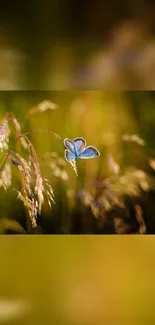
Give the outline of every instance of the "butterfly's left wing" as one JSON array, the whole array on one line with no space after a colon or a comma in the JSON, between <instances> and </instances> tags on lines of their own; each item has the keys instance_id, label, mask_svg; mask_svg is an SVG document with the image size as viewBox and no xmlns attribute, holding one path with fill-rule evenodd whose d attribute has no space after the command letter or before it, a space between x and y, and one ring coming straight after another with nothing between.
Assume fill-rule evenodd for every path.
<instances>
[{"instance_id":1,"label":"butterfly's left wing","mask_svg":"<svg viewBox=\"0 0 155 325\"><path fill-rule=\"evenodd\" d=\"M74 144L70 139L66 138L64 140L64 144L65 148L72 152L74 152Z\"/></svg>"},{"instance_id":2,"label":"butterfly's left wing","mask_svg":"<svg viewBox=\"0 0 155 325\"><path fill-rule=\"evenodd\" d=\"M83 151L86 146L86 142L85 139L81 138L83 137L77 137L79 138L75 138L73 141L73 142L75 146L76 151L79 153Z\"/></svg>"},{"instance_id":3,"label":"butterfly's left wing","mask_svg":"<svg viewBox=\"0 0 155 325\"><path fill-rule=\"evenodd\" d=\"M70 152L69 150L65 149L65 159L70 162L74 160L75 160L75 156L74 153Z\"/></svg>"},{"instance_id":4,"label":"butterfly's left wing","mask_svg":"<svg viewBox=\"0 0 155 325\"><path fill-rule=\"evenodd\" d=\"M100 154L98 150L94 147L93 146L89 146L79 154L79 158L85 159L94 158L100 156Z\"/></svg>"}]
</instances>

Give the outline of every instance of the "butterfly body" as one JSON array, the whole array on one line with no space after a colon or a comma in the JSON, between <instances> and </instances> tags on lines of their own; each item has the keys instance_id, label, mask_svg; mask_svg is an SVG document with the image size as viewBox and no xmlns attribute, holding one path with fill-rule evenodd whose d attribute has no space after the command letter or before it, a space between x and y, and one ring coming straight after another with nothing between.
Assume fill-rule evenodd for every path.
<instances>
[{"instance_id":1,"label":"butterfly body","mask_svg":"<svg viewBox=\"0 0 155 325\"><path fill-rule=\"evenodd\" d=\"M100 154L98 150L95 147L91 146L87 146L86 148L86 142L83 138L79 137L71 141L69 138L64 139L65 153L65 157L67 161L71 162L71 161L79 159L79 158L84 159L94 158L99 156Z\"/></svg>"},{"instance_id":2,"label":"butterfly body","mask_svg":"<svg viewBox=\"0 0 155 325\"><path fill-rule=\"evenodd\" d=\"M75 161L76 160L80 157L80 154L77 149L75 143L74 146L73 153L75 157Z\"/></svg>"}]
</instances>

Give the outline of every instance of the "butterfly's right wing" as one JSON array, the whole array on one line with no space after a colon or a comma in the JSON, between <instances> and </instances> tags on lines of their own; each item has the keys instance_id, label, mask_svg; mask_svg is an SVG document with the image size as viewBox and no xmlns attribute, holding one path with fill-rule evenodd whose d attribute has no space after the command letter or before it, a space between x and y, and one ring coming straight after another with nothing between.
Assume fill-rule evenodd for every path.
<instances>
[{"instance_id":1,"label":"butterfly's right wing","mask_svg":"<svg viewBox=\"0 0 155 325\"><path fill-rule=\"evenodd\" d=\"M94 158L100 156L100 154L98 150L94 147L93 146L89 146L79 154L79 158L86 159Z\"/></svg>"},{"instance_id":2,"label":"butterfly's right wing","mask_svg":"<svg viewBox=\"0 0 155 325\"><path fill-rule=\"evenodd\" d=\"M65 159L70 162L71 161L75 160L75 156L74 153L70 152L69 150L65 149Z\"/></svg>"},{"instance_id":3,"label":"butterfly's right wing","mask_svg":"<svg viewBox=\"0 0 155 325\"><path fill-rule=\"evenodd\" d=\"M78 153L82 152L85 148L86 147L86 143L85 139L81 138L83 137L77 137L79 138L75 138L73 141L73 142L75 146L75 148Z\"/></svg>"},{"instance_id":4,"label":"butterfly's right wing","mask_svg":"<svg viewBox=\"0 0 155 325\"><path fill-rule=\"evenodd\" d=\"M64 139L64 144L65 148L72 152L74 152L74 143L70 140L67 138Z\"/></svg>"}]
</instances>

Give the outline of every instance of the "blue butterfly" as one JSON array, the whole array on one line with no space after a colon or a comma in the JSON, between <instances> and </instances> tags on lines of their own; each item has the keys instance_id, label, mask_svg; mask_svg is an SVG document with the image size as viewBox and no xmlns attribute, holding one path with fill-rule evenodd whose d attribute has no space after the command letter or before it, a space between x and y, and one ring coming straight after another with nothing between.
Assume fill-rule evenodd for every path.
<instances>
[{"instance_id":1,"label":"blue butterfly","mask_svg":"<svg viewBox=\"0 0 155 325\"><path fill-rule=\"evenodd\" d=\"M100 156L100 154L98 150L95 147L91 146L87 146L86 148L86 142L83 138L79 137L71 141L68 138L64 139L65 152L65 156L66 160L70 162L75 160L80 159L78 158L85 159L94 158Z\"/></svg>"}]
</instances>

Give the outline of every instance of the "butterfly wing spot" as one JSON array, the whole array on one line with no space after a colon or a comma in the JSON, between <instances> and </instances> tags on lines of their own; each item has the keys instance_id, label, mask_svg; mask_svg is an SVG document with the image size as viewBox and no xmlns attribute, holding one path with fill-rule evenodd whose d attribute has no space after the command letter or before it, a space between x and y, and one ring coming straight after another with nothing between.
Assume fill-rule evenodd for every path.
<instances>
[{"instance_id":1,"label":"butterfly wing spot","mask_svg":"<svg viewBox=\"0 0 155 325\"><path fill-rule=\"evenodd\" d=\"M74 152L74 144L70 139L66 138L64 140L64 144L65 148L72 152Z\"/></svg>"},{"instance_id":2,"label":"butterfly wing spot","mask_svg":"<svg viewBox=\"0 0 155 325\"><path fill-rule=\"evenodd\" d=\"M86 147L86 143L85 139L81 138L83 137L77 137L79 138L75 138L73 141L74 145L75 145L75 149L77 152L78 153L82 152L85 148Z\"/></svg>"},{"instance_id":3,"label":"butterfly wing spot","mask_svg":"<svg viewBox=\"0 0 155 325\"><path fill-rule=\"evenodd\" d=\"M65 159L70 162L74 160L75 160L75 156L74 153L70 152L69 150L65 149Z\"/></svg>"},{"instance_id":4,"label":"butterfly wing spot","mask_svg":"<svg viewBox=\"0 0 155 325\"><path fill-rule=\"evenodd\" d=\"M89 147L85 147L87 148L85 149L79 154L79 158L83 159L87 159L94 158L100 156L100 154L98 150L94 147L92 146L87 146Z\"/></svg>"}]
</instances>

